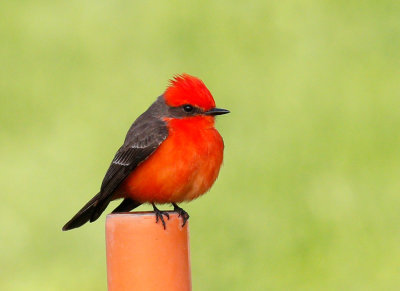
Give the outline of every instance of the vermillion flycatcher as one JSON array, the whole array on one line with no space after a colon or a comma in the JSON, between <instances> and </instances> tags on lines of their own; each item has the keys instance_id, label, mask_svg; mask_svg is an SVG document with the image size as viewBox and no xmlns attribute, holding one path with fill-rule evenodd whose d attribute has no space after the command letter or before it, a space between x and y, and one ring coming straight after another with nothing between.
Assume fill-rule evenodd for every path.
<instances>
[{"instance_id":1,"label":"vermillion flycatcher","mask_svg":"<svg viewBox=\"0 0 400 291\"><path fill-rule=\"evenodd\" d=\"M174 210L182 217L184 226L190 215L175 203L193 200L209 190L217 178L223 159L223 153L224 145L222 137L214 127L214 116L229 113L228 110L216 108L214 99L208 89L200 79L186 74L175 76L166 90L132 125L127 134L124 143L117 152L104 178L99 192L64 226L62 230L68 230L79 227L88 221L93 222L98 218L112 200L124 198L122 202L113 212L127 212L144 203L152 203L156 217L156 223L160 220L165 228L165 223L163 215L169 218L168 213L159 210L154 204L172 203Z\"/></svg>"}]
</instances>

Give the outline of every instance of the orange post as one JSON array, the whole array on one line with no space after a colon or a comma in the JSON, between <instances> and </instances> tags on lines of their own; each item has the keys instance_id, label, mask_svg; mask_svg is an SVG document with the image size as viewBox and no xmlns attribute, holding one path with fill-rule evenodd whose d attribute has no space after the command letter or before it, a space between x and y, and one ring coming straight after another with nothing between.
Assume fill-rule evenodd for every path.
<instances>
[{"instance_id":1,"label":"orange post","mask_svg":"<svg viewBox=\"0 0 400 291\"><path fill-rule=\"evenodd\" d=\"M169 221L165 216L166 226L165 231L160 221L156 223L156 218L153 212L138 212L134 213L108 214L106 221L106 241L107 263L108 291L144 290L183 291L191 290L191 277L189 252L188 223L182 228L182 220L175 212L168 212L170 216Z\"/></svg>"}]
</instances>

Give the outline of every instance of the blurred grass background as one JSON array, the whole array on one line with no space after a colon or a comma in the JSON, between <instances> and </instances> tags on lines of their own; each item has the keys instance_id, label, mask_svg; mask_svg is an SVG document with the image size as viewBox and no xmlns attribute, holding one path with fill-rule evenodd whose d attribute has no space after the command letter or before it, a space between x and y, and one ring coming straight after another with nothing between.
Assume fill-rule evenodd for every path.
<instances>
[{"instance_id":1,"label":"blurred grass background","mask_svg":"<svg viewBox=\"0 0 400 291\"><path fill-rule=\"evenodd\" d=\"M146 1L27 1L2 1L0 7L0 178L1 192L0 215L0 290L106 290L104 231L104 215L94 224L66 233L61 232L61 227L99 188L103 175L133 120L161 94L173 74L185 72L201 77L213 94L218 106L230 109L232 114L218 118L217 126L226 141L225 162L218 180L209 194L184 207L190 214L193 290L400 290L400 138L400 6L398 1Z\"/></svg>"}]
</instances>

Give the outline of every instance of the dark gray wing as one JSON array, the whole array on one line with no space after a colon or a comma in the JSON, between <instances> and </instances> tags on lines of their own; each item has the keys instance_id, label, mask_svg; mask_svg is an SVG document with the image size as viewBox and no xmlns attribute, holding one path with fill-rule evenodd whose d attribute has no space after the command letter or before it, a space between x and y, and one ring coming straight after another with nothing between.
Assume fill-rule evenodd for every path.
<instances>
[{"instance_id":1,"label":"dark gray wing","mask_svg":"<svg viewBox=\"0 0 400 291\"><path fill-rule=\"evenodd\" d=\"M62 229L67 230L81 226L88 221L92 222L96 220L105 209L111 200L115 191L124 180L137 166L151 155L168 136L168 129L165 122L145 112L137 119L128 132L124 143L117 152L108 169L102 183L100 192L87 203Z\"/></svg>"},{"instance_id":2,"label":"dark gray wing","mask_svg":"<svg viewBox=\"0 0 400 291\"><path fill-rule=\"evenodd\" d=\"M104 196L114 192L121 183L129 174L133 170L142 162L148 158L168 136L168 130L164 122L159 120L152 120L148 122L131 127L124 144L118 151L115 156L103 180L100 192L104 193Z\"/></svg>"}]
</instances>

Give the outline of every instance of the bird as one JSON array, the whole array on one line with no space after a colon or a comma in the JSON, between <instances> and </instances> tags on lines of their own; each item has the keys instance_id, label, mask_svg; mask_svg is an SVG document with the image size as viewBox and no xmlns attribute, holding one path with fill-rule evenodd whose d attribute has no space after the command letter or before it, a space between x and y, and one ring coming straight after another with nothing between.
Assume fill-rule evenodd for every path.
<instances>
[{"instance_id":1,"label":"bird","mask_svg":"<svg viewBox=\"0 0 400 291\"><path fill-rule=\"evenodd\" d=\"M147 110L136 119L129 129L122 145L116 153L103 179L99 192L91 199L63 226L62 230L65 231L77 228L88 222L93 222L99 218L112 200L124 199L111 213L129 212L142 204L148 203L152 205L157 223L161 221L163 228L167 229L164 217L169 220L169 212L159 210L155 204L172 204L174 211L181 217L183 228L190 215L177 204L193 200L209 190L217 178L223 161L224 141L215 127L215 116L230 113L227 109L217 108L213 96L203 82L197 77L184 73L175 76L170 80L166 89Z\"/></svg>"}]
</instances>

